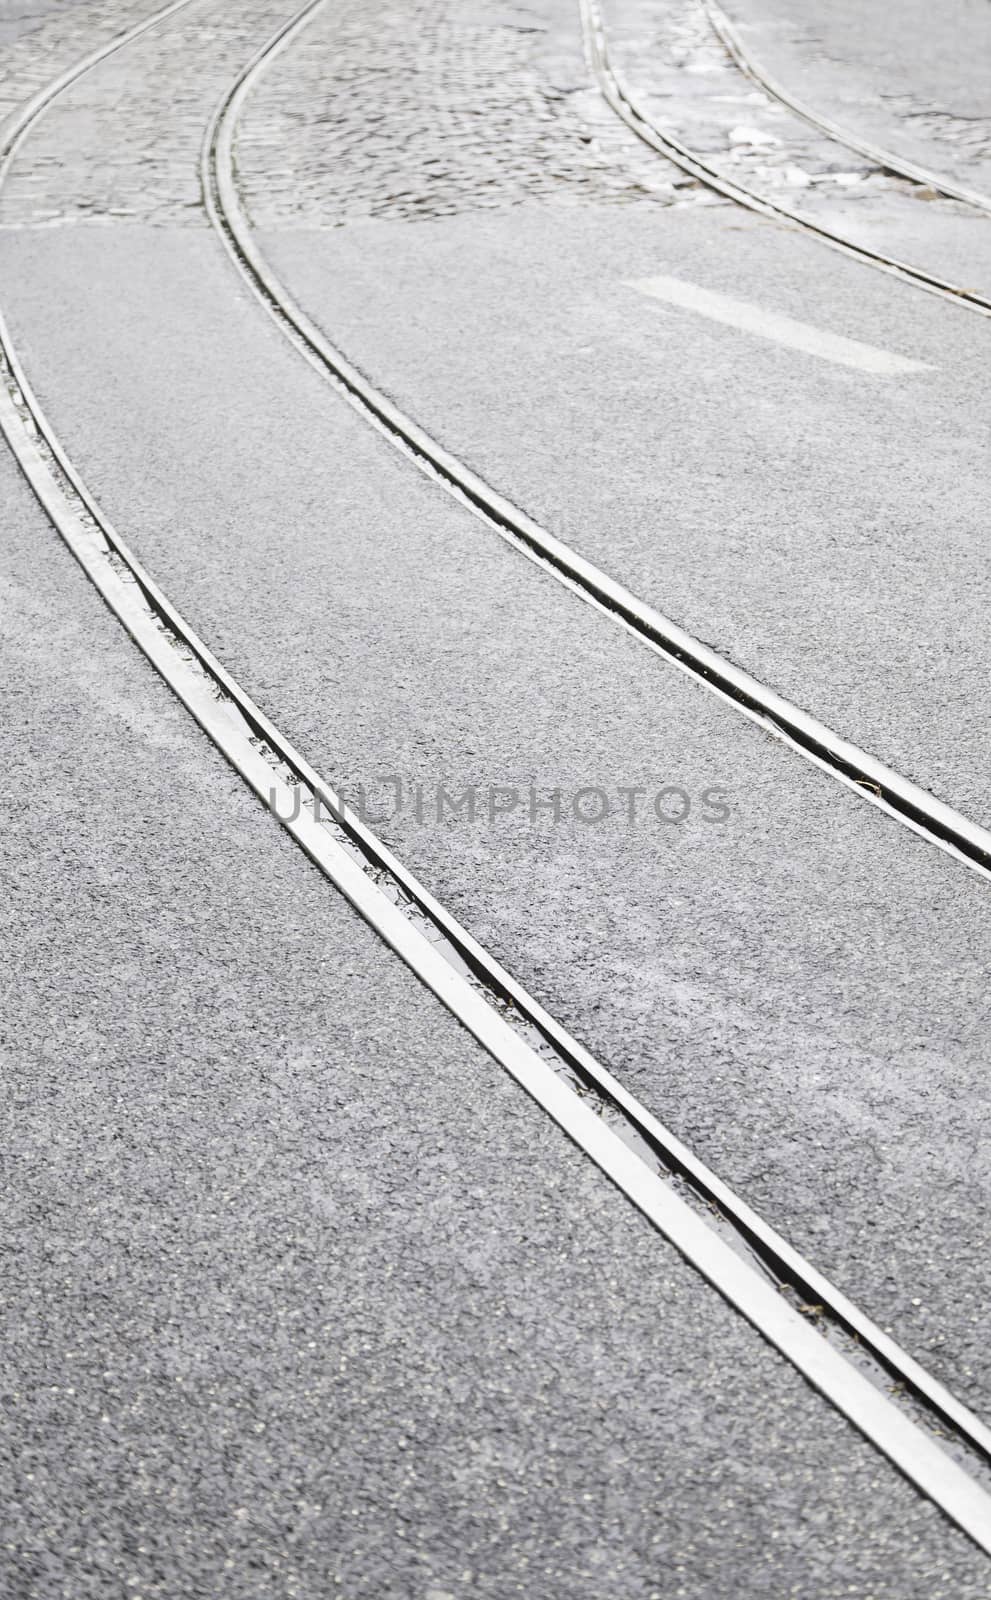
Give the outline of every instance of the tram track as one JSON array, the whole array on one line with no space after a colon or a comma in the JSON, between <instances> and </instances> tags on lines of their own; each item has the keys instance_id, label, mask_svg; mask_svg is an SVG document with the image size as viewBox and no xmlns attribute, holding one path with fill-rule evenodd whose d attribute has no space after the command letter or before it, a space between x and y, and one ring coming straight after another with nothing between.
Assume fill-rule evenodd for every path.
<instances>
[{"instance_id":1,"label":"tram track","mask_svg":"<svg viewBox=\"0 0 991 1600\"><path fill-rule=\"evenodd\" d=\"M929 189L940 195L991 215L991 197L960 184L944 175L878 145L809 106L768 73L754 58L743 43L739 31L716 0L700 0L712 30L739 70L772 99L810 126L890 174Z\"/></svg>"},{"instance_id":2,"label":"tram track","mask_svg":"<svg viewBox=\"0 0 991 1600\"><path fill-rule=\"evenodd\" d=\"M578 0L588 61L603 98L616 115L644 143L701 184L746 210L799 230L832 249L907 284L986 317L991 315L991 299L970 287L954 284L932 272L852 241L797 210L734 181L662 125L645 109L641 100L616 69L611 56L605 24L597 0Z\"/></svg>"},{"instance_id":3,"label":"tram track","mask_svg":"<svg viewBox=\"0 0 991 1600\"><path fill-rule=\"evenodd\" d=\"M0 424L28 480L60 535L140 648L254 792L266 801L311 860L489 1052L730 1302L983 1549L991 1554L991 1501L984 1487L934 1441L942 1433L983 1476L991 1464L991 1431L799 1255L646 1110L501 967L352 813L215 658L137 560L88 492L34 396L0 313ZM191 2L179 0L101 49L32 100L3 130L1 184L17 144L59 92L96 64ZM226 125L231 141L243 74L207 135L207 162L225 158L224 108L233 108ZM245 71L250 72L287 44L314 8L310 6L276 35ZM910 1398L910 1411L882 1391L893 1384ZM225 199L218 184L210 203Z\"/></svg>"}]
</instances>

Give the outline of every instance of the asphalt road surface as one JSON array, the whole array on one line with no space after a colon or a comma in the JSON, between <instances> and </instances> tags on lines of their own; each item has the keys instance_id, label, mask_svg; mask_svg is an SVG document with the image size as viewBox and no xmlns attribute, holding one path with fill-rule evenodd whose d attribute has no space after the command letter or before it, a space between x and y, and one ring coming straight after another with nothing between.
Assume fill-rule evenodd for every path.
<instances>
[{"instance_id":1,"label":"asphalt road surface","mask_svg":"<svg viewBox=\"0 0 991 1600\"><path fill-rule=\"evenodd\" d=\"M4 828L5 1373L0 1593L14 1598L340 1596L419 1600L713 1597L902 1600L991 1596L989 1557L732 1308L513 1081L304 856L162 682L74 561L18 468L38 435L14 416L0 457ZM71 82L27 130L0 182L0 314L59 447L136 556L234 679L468 931L655 1116L975 1414L988 1414L990 873L885 811L867 780L842 783L521 554L359 413L258 303L204 209L200 158L211 117L251 58L294 13L293 0L193 1ZM632 135L597 92L571 0L498 7L362 3L317 9L241 107L234 161L238 193L259 250L297 305L391 402L560 540L715 651L980 828L987 828L987 318L711 193ZM991 216L914 188L779 120L686 6L617 2L606 14L619 64L674 133L840 231L967 286L991 288ZM749 0L731 12L760 61L822 111L975 187L981 180L981 17L974 6L863 21L857 8ZM8 114L155 5L0 3L0 113Z\"/></svg>"}]
</instances>

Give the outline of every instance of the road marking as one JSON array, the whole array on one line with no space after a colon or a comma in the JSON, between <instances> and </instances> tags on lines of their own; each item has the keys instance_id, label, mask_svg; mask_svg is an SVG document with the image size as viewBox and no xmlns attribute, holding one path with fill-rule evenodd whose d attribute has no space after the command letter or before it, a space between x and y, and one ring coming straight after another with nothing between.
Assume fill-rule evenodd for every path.
<instances>
[{"instance_id":1,"label":"road marking","mask_svg":"<svg viewBox=\"0 0 991 1600\"><path fill-rule=\"evenodd\" d=\"M825 360L877 375L894 375L933 369L925 363L889 352L856 340L821 330L780 313L710 290L677 278L663 275L646 279L628 281L627 286L651 297Z\"/></svg>"}]
</instances>

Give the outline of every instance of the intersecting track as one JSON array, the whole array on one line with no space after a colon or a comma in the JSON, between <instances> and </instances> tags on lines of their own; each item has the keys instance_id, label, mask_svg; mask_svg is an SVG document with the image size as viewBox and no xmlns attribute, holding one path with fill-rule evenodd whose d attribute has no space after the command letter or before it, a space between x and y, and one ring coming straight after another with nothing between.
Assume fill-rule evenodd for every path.
<instances>
[{"instance_id":1,"label":"intersecting track","mask_svg":"<svg viewBox=\"0 0 991 1600\"><path fill-rule=\"evenodd\" d=\"M579 0L587 55L601 92L609 106L645 144L670 160L696 180L739 205L775 221L788 223L836 250L910 284L985 316L991 316L991 300L972 289L955 285L925 270L855 243L796 211L728 178L652 119L617 73L611 61L604 24L596 0Z\"/></svg>"},{"instance_id":2,"label":"intersecting track","mask_svg":"<svg viewBox=\"0 0 991 1600\"><path fill-rule=\"evenodd\" d=\"M910 182L924 186L947 198L959 201L991 215L991 197L965 187L941 174L880 147L808 106L767 73L746 49L737 30L721 7L712 0L701 0L710 25L738 68L769 96L808 124L885 171Z\"/></svg>"},{"instance_id":3,"label":"intersecting track","mask_svg":"<svg viewBox=\"0 0 991 1600\"><path fill-rule=\"evenodd\" d=\"M0 425L23 471L57 530L117 617L211 739L330 881L491 1054L689 1261L928 1497L991 1555L991 1497L984 1486L991 1468L991 1430L918 1365L739 1199L650 1114L507 974L353 815L224 669L142 567L102 513L66 456L31 390L0 314ZM0 185L20 140L59 92L100 61L192 2L179 0L89 56L31 100L0 132ZM207 140L214 187L210 203L216 215L219 180L226 190L233 119L250 79L244 75ZM257 57L253 69L290 39L312 7ZM817 1322L794 1307L814 1301Z\"/></svg>"}]
</instances>

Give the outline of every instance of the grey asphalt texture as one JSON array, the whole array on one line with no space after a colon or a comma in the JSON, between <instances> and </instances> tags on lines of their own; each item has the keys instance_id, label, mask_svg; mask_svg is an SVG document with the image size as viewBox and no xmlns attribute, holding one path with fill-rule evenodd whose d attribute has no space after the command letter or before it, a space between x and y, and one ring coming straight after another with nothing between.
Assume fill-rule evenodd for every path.
<instances>
[{"instance_id":1,"label":"grey asphalt texture","mask_svg":"<svg viewBox=\"0 0 991 1600\"><path fill-rule=\"evenodd\" d=\"M24 1595L105 1593L130 1562L128 1593L264 1594L441 1595L977 1595L991 1592L987 1568L708 1294L333 898L185 721L96 603L24 494L12 493L9 635L33 670L9 675L18 695L15 792L37 796L7 833L19 874L10 951L18 996L8 1029L22 1162L17 1184L19 1406L9 1463L20 1471L14 1578ZM111 516L221 659L323 771L349 789L395 771L409 785L682 785L694 802L686 825L558 822L419 823L408 805L380 830L457 915L679 1133L959 1392L980 1407L988 1393L985 1298L989 1182L984 1144L989 889L786 752L541 576L393 453L299 359L254 304L190 201L201 128L232 71L232 21L205 5L186 21L181 105L160 73L169 44L151 39L71 93L37 133L49 149L92 150L91 225L49 226L0 221L5 313L55 428ZM594 164L579 164L571 209L500 187L502 213L264 239L320 318L388 358L394 392L422 349L421 420L513 464L499 482L597 526L581 397L563 382L552 317L541 328L542 383L482 407L484 377L535 337L514 273L527 239L541 243L532 305L581 258L594 273L604 232L626 257L662 221L667 245L716 262L729 217L625 197ZM961 326L948 309L916 306L775 232L743 229L732 284L795 295L809 272L845 331L884 341ZM643 468L642 404L598 393L597 480L635 496ZM474 364L459 405L437 398L425 346L454 363L474 238L491 276L475 276ZM713 397L741 356L674 319L669 372L707 365ZM387 238L411 342L381 316ZM716 784L732 791L729 820L706 823L696 798ZM959 393L977 391L971 326L951 378ZM943 738L924 747L955 779L974 771ZM430 254L450 293L446 320L426 292ZM259 41L288 10L258 3L249 19ZM902 705L908 726L932 732L931 711ZM622 473L608 465L623 437L634 452ZM564 398L544 442L539 414ZM362 251L368 306L354 307ZM560 464L563 410L574 434Z\"/></svg>"},{"instance_id":2,"label":"grey asphalt texture","mask_svg":"<svg viewBox=\"0 0 991 1600\"><path fill-rule=\"evenodd\" d=\"M518 210L507 216L467 217L415 229L380 223L322 233L264 234L265 249L295 295L371 377L484 478L647 601L773 688L986 827L991 821L985 756L991 731L985 687L989 576L985 557L987 397L984 379L991 325L746 217L705 212L554 215ZM662 272L932 364L933 371L893 378L867 377L651 301L629 284ZM405 315L389 285L389 273L399 271L415 311ZM806 282L813 272L823 297L810 309Z\"/></svg>"},{"instance_id":3,"label":"grey asphalt texture","mask_svg":"<svg viewBox=\"0 0 991 1600\"><path fill-rule=\"evenodd\" d=\"M126 1596L269 1597L605 1596L981 1596L991 1592L986 1562L731 1313L358 921L214 752L98 600L3 455L3 745L8 784L4 815L4 1348L0 1592L14 1600Z\"/></svg>"},{"instance_id":4,"label":"grey asphalt texture","mask_svg":"<svg viewBox=\"0 0 991 1600\"><path fill-rule=\"evenodd\" d=\"M987 886L782 749L531 568L407 465L311 373L236 285L210 237L198 232L76 230L8 239L21 270L9 303L44 404L112 517L226 664L324 772L350 793L369 785L373 814L388 814L381 777L400 774L407 804L381 831L412 868L498 956L718 1168L959 1386L987 1390L983 1297L989 1171L978 1129L984 1114L991 906ZM514 785L524 793L532 781L540 792L605 785L614 809L603 825L517 812L501 821L430 820L436 784ZM664 783L683 787L694 807L684 827L659 824L645 807L632 827L619 807L618 785L642 785L651 799ZM714 786L730 790L732 814L724 824L706 822L700 796ZM21 285L44 286L67 320L41 305L28 326ZM421 824L409 793L420 782L429 798ZM99 287L114 273L114 304Z\"/></svg>"}]
</instances>

